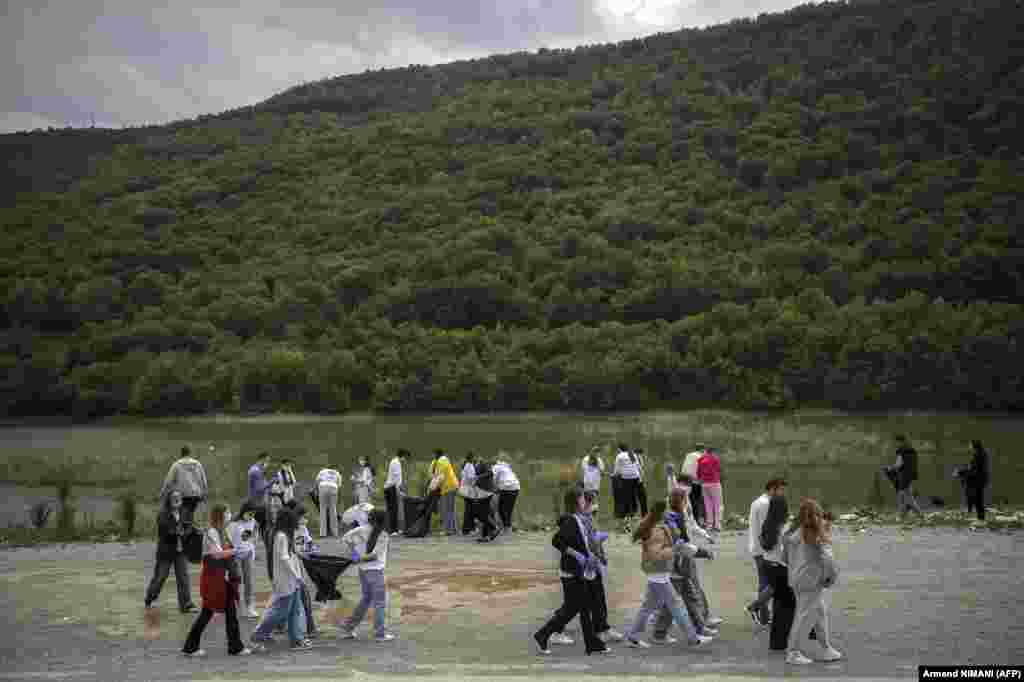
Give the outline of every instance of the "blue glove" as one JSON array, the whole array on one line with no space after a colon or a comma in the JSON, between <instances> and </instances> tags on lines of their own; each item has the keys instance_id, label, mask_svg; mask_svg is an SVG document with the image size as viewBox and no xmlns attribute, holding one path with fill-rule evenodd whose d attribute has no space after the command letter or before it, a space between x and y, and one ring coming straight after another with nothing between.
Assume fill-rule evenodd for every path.
<instances>
[{"instance_id":1,"label":"blue glove","mask_svg":"<svg viewBox=\"0 0 1024 682\"><path fill-rule=\"evenodd\" d=\"M569 548L565 551L574 558L580 567L585 567L588 560L586 556L582 554L578 551L572 548Z\"/></svg>"},{"instance_id":2,"label":"blue glove","mask_svg":"<svg viewBox=\"0 0 1024 682\"><path fill-rule=\"evenodd\" d=\"M597 531L595 534L595 538L598 543L602 543L606 541L609 537L609 533L602 531Z\"/></svg>"},{"instance_id":3,"label":"blue glove","mask_svg":"<svg viewBox=\"0 0 1024 682\"><path fill-rule=\"evenodd\" d=\"M354 549L353 548L350 558L352 562L359 562L360 558L359 552Z\"/></svg>"}]
</instances>

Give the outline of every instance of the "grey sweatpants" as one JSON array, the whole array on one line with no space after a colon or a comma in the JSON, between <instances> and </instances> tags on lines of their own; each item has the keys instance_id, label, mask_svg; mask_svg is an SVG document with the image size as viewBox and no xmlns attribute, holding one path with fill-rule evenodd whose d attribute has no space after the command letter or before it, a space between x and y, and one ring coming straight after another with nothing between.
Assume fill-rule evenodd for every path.
<instances>
[{"instance_id":1,"label":"grey sweatpants","mask_svg":"<svg viewBox=\"0 0 1024 682\"><path fill-rule=\"evenodd\" d=\"M696 569L696 560L692 557L686 557L679 560L680 568L688 569L683 577L673 575L671 582L677 594L681 597L695 629L702 634L710 617L710 609L706 595L700 584ZM654 626L653 635L654 639L664 639L670 629L673 620L672 615L668 609L660 609Z\"/></svg>"},{"instance_id":2,"label":"grey sweatpants","mask_svg":"<svg viewBox=\"0 0 1024 682\"><path fill-rule=\"evenodd\" d=\"M796 599L796 608L787 646L789 651L802 651L806 653L811 628L815 630L818 645L822 647L830 647L830 635L828 627L827 607L824 594L826 590L821 589L813 591L795 591Z\"/></svg>"},{"instance_id":3,"label":"grey sweatpants","mask_svg":"<svg viewBox=\"0 0 1024 682\"><path fill-rule=\"evenodd\" d=\"M327 486L321 486L318 491L320 514L319 513L320 531L320 538L324 538L328 536L340 536L337 510L338 490Z\"/></svg>"},{"instance_id":4,"label":"grey sweatpants","mask_svg":"<svg viewBox=\"0 0 1024 682\"><path fill-rule=\"evenodd\" d=\"M253 584L254 582L254 567L255 561L252 556L247 556L246 558L238 560L241 569L243 588L243 595L244 603L248 609L256 607L253 602L254 594Z\"/></svg>"}]
</instances>

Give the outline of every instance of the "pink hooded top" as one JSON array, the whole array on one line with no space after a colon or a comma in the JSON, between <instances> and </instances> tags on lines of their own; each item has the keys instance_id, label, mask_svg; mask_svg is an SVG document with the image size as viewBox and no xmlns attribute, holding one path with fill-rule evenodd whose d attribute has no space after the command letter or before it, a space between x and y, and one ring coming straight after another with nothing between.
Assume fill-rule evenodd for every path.
<instances>
[{"instance_id":1,"label":"pink hooded top","mask_svg":"<svg viewBox=\"0 0 1024 682\"><path fill-rule=\"evenodd\" d=\"M721 482L721 468L719 458L714 454L710 452L705 452L700 458L698 462L697 477L702 483L708 483L715 484Z\"/></svg>"}]
</instances>

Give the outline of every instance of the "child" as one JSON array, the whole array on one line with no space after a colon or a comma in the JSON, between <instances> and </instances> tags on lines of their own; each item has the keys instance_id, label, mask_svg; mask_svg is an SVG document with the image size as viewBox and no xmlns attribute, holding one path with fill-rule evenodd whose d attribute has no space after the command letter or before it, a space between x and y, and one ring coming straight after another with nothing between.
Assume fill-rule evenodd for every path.
<instances>
[{"instance_id":1,"label":"child","mask_svg":"<svg viewBox=\"0 0 1024 682\"><path fill-rule=\"evenodd\" d=\"M274 567L272 602L251 637L251 648L256 651L265 651L265 643L271 641L271 633L275 625L283 621L287 622L289 637L292 649L302 650L311 648L312 644L305 636L305 615L301 596L302 574L298 559L293 550L298 518L291 509L285 508L279 512L272 547L272 559Z\"/></svg>"},{"instance_id":2,"label":"child","mask_svg":"<svg viewBox=\"0 0 1024 682\"><path fill-rule=\"evenodd\" d=\"M651 614L662 608L668 608L676 624L687 633L690 646L700 646L712 641L712 637L699 634L683 608L670 582L673 560L676 552L683 551L687 544L684 540L673 542L671 529L662 521L667 507L665 501L658 501L644 518L632 536L634 542L642 541L642 568L648 579L644 601L633 624L626 634L627 645L636 648L649 648L650 644L640 639L640 634L645 630Z\"/></svg>"},{"instance_id":3,"label":"child","mask_svg":"<svg viewBox=\"0 0 1024 682\"><path fill-rule=\"evenodd\" d=\"M222 540L225 523L231 516L225 504L215 504L210 512L209 519L210 526L204 535L203 544L203 560L200 584L203 608L192 627L182 649L184 655L190 657L202 657L206 653L199 646L203 632L216 611L224 611L229 655L250 655L252 650L245 647L241 639L235 603L238 597L237 582L228 580L228 564L237 554L244 555L245 550L236 550Z\"/></svg>"},{"instance_id":4,"label":"child","mask_svg":"<svg viewBox=\"0 0 1024 682\"><path fill-rule=\"evenodd\" d=\"M788 579L796 597L796 611L788 641L786 662L795 665L805 665L813 662L803 651L809 644L808 636L813 626L816 633L821 660L828 662L842 659L842 654L831 646L826 604L824 598L824 590L834 584L838 576L838 569L832 554L831 537L831 526L817 502L811 498L801 501L798 517L799 528L785 538L782 560L788 565Z\"/></svg>"},{"instance_id":5,"label":"child","mask_svg":"<svg viewBox=\"0 0 1024 682\"><path fill-rule=\"evenodd\" d=\"M306 509L300 505L296 505L293 512L297 518L297 525L294 538L294 550L296 554L305 554L319 551L318 546L314 544L312 537L308 529L308 519ZM302 592L301 596L306 620L306 638L311 639L318 636L319 632L312 613L313 603L310 597L309 585L311 580L300 560L300 567L303 579L300 588ZM316 602L319 607L326 606L322 602Z\"/></svg>"},{"instance_id":6,"label":"child","mask_svg":"<svg viewBox=\"0 0 1024 682\"><path fill-rule=\"evenodd\" d=\"M353 504L363 504L368 502L374 485L374 470L367 457L363 456L358 458L357 464L353 469L351 479L353 486Z\"/></svg>"},{"instance_id":7,"label":"child","mask_svg":"<svg viewBox=\"0 0 1024 682\"><path fill-rule=\"evenodd\" d=\"M346 533L342 539L343 546L354 562L358 563L359 567L362 598L351 615L344 623L339 623L340 639L356 639L355 631L369 608L373 605L376 642L386 642L394 640L395 636L385 629L385 613L387 598L384 571L386 564L390 538L386 530L387 516L384 511L375 509L369 513L369 525L359 526Z\"/></svg>"},{"instance_id":8,"label":"child","mask_svg":"<svg viewBox=\"0 0 1024 682\"><path fill-rule=\"evenodd\" d=\"M255 544L252 540L256 533L255 506L248 500L240 507L240 517L227 525L226 532L231 543L237 550L244 550L244 556L240 556L237 560L242 576L245 615L249 618L258 618L260 614L256 611L253 599L254 592L253 588L255 559Z\"/></svg>"}]
</instances>

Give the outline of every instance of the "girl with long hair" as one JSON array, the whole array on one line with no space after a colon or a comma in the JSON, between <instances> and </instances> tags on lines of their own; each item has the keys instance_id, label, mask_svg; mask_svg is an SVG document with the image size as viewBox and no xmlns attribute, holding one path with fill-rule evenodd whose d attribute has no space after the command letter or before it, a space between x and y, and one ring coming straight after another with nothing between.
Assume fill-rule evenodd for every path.
<instances>
[{"instance_id":1,"label":"girl with long hair","mask_svg":"<svg viewBox=\"0 0 1024 682\"><path fill-rule=\"evenodd\" d=\"M173 491L165 497L158 518L158 540L154 573L146 592L145 599L145 608L151 608L153 603L157 600L172 566L174 567L179 609L184 613L195 611L196 607L191 601L188 563L182 547L186 528L182 515L183 496L179 491Z\"/></svg>"},{"instance_id":2,"label":"girl with long hair","mask_svg":"<svg viewBox=\"0 0 1024 682\"><path fill-rule=\"evenodd\" d=\"M376 509L369 513L368 525L355 528L344 535L341 541L354 562L358 564L362 595L360 601L348 619L338 625L341 639L356 639L355 630L363 619L371 605L374 609L375 640L379 642L393 641L396 637L386 629L386 618L387 596L384 572L390 543L390 536L387 530L387 515L385 511Z\"/></svg>"},{"instance_id":3,"label":"girl with long hair","mask_svg":"<svg viewBox=\"0 0 1024 682\"><path fill-rule=\"evenodd\" d=\"M799 509L797 529L785 537L783 561L788 565L788 580L795 594L796 609L787 644L787 663L797 665L809 664L813 660L804 654L810 647L809 635L812 627L816 634L820 661L834 661L842 658L842 654L831 646L826 603L824 597L824 590L834 585L838 575L838 569L832 553L831 527L820 505L815 500L807 498L802 501Z\"/></svg>"},{"instance_id":4,"label":"girl with long hair","mask_svg":"<svg viewBox=\"0 0 1024 682\"><path fill-rule=\"evenodd\" d=\"M294 550L298 518L292 509L284 508L279 512L268 559L273 562L273 583L272 602L251 637L251 648L261 651L265 649L265 643L271 641L273 628L280 623L287 622L288 635L293 649L300 650L311 648L312 644L305 636L305 611L302 598L303 577L300 562Z\"/></svg>"},{"instance_id":5,"label":"girl with long hair","mask_svg":"<svg viewBox=\"0 0 1024 682\"><path fill-rule=\"evenodd\" d=\"M233 549L226 539L224 532L225 525L230 516L226 505L221 503L213 506L209 516L209 527L203 537L203 560L200 586L203 606L186 639L182 651L188 657L200 657L205 655L205 651L199 647L202 634L215 612L224 612L229 655L249 655L253 650L245 647L241 639L236 607L240 577L236 580L229 580L229 563L245 551Z\"/></svg>"},{"instance_id":6,"label":"girl with long hair","mask_svg":"<svg viewBox=\"0 0 1024 682\"><path fill-rule=\"evenodd\" d=\"M687 543L683 540L673 541L672 531L664 521L667 504L660 499L642 520L632 535L633 542L642 541L642 569L647 576L647 587L643 603L626 635L627 645L636 648L649 648L649 644L640 638L652 615L666 607L671 613L674 621L687 635L687 641L692 646L699 646L711 641L712 637L699 634L671 585L672 564L676 552L685 551Z\"/></svg>"}]
</instances>

